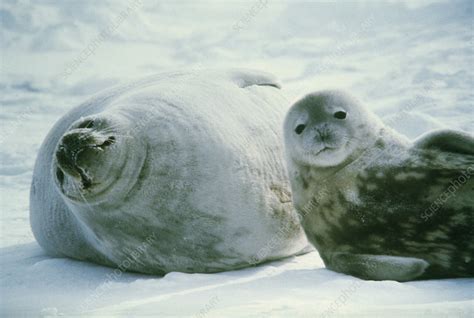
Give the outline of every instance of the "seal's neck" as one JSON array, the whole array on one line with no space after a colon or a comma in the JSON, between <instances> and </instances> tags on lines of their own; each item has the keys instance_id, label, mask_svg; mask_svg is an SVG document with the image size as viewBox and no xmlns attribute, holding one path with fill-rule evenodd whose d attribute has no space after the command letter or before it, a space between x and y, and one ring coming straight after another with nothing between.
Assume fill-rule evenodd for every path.
<instances>
[{"instance_id":1,"label":"seal's neck","mask_svg":"<svg viewBox=\"0 0 474 318\"><path fill-rule=\"evenodd\" d=\"M364 149L360 149L358 153L353 155L354 156L350 163L353 171L359 171L373 166L387 164L392 161L392 163L400 158L409 146L410 142L407 138L388 127L382 127L374 136L369 144Z\"/></svg>"}]
</instances>

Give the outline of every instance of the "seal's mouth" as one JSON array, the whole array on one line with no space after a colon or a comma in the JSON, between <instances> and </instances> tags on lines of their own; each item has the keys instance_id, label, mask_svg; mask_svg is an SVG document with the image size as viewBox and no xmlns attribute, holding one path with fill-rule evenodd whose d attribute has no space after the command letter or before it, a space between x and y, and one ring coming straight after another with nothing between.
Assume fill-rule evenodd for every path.
<instances>
[{"instance_id":1,"label":"seal's mouth","mask_svg":"<svg viewBox=\"0 0 474 318\"><path fill-rule=\"evenodd\" d=\"M326 153L330 151L332 151L338 148L325 146L323 148L317 151L313 152L313 155L318 155L326 152Z\"/></svg>"},{"instance_id":2,"label":"seal's mouth","mask_svg":"<svg viewBox=\"0 0 474 318\"><path fill-rule=\"evenodd\" d=\"M311 163L312 165L323 166L332 166L337 164L346 158L348 154L350 141L346 140L340 139L336 142L334 139L332 142L326 142L315 145L311 148L306 151L304 156L306 161Z\"/></svg>"}]
</instances>

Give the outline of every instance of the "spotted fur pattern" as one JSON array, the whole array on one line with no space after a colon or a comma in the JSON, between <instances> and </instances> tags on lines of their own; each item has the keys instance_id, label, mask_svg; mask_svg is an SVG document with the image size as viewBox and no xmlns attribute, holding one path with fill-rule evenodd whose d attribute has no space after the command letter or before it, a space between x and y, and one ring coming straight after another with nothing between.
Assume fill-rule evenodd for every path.
<instances>
[{"instance_id":1,"label":"spotted fur pattern","mask_svg":"<svg viewBox=\"0 0 474 318\"><path fill-rule=\"evenodd\" d=\"M474 167L474 156L430 150L412 148L398 142L395 138L386 135L379 137L372 148L355 160L332 169L323 169L306 166L298 166L293 176L293 190L301 193L295 196L295 204L300 214L303 226L308 238L317 248L328 267L337 267L337 264L331 264L332 254L339 253L412 257L426 261L429 265L417 279L456 277L474 277L474 183L473 179Z\"/></svg>"}]
</instances>

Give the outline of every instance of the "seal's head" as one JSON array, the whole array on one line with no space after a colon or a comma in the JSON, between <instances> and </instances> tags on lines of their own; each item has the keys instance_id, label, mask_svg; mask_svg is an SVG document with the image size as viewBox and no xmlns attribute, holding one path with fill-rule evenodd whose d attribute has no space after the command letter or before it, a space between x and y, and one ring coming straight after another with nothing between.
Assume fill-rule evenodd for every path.
<instances>
[{"instance_id":1,"label":"seal's head","mask_svg":"<svg viewBox=\"0 0 474 318\"><path fill-rule=\"evenodd\" d=\"M311 166L324 167L337 166L366 148L375 138L378 126L377 121L358 101L344 92L336 91L323 91L309 94L296 102L291 108L285 120L284 128L286 149L289 157L294 161Z\"/></svg>"},{"instance_id":2,"label":"seal's head","mask_svg":"<svg viewBox=\"0 0 474 318\"><path fill-rule=\"evenodd\" d=\"M56 185L61 193L68 199L77 203L92 203L106 200L107 195L112 189L114 193L120 193L129 188L130 184L133 184L133 178L139 171L143 161L140 157L144 158L143 150L137 145L129 128L129 122L120 116L112 116L104 114L98 114L92 116L84 117L73 123L60 139L55 152L55 160L53 160L53 173Z\"/></svg>"}]
</instances>

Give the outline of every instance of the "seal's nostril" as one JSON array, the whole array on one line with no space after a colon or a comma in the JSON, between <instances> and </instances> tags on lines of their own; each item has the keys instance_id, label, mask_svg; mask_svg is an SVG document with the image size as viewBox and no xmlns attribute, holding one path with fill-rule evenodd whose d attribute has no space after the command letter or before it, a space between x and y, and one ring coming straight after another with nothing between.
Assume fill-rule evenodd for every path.
<instances>
[{"instance_id":1,"label":"seal's nostril","mask_svg":"<svg viewBox=\"0 0 474 318\"><path fill-rule=\"evenodd\" d=\"M60 147L64 147L66 151L75 152L81 149L94 144L95 143L95 139L93 135L87 132L82 131L78 130L75 130L70 132L63 136Z\"/></svg>"},{"instance_id":2,"label":"seal's nostril","mask_svg":"<svg viewBox=\"0 0 474 318\"><path fill-rule=\"evenodd\" d=\"M76 127L79 128L93 128L95 125L95 121L92 119L88 119L86 120L85 120L80 124Z\"/></svg>"},{"instance_id":3,"label":"seal's nostril","mask_svg":"<svg viewBox=\"0 0 474 318\"><path fill-rule=\"evenodd\" d=\"M317 134L315 138L319 139L321 141L326 142L331 140L332 136L331 132L326 129L321 129L317 131Z\"/></svg>"},{"instance_id":4,"label":"seal's nostril","mask_svg":"<svg viewBox=\"0 0 474 318\"><path fill-rule=\"evenodd\" d=\"M99 146L108 146L114 143L115 143L116 139L114 136L110 136L108 139L103 142L104 143Z\"/></svg>"}]
</instances>

